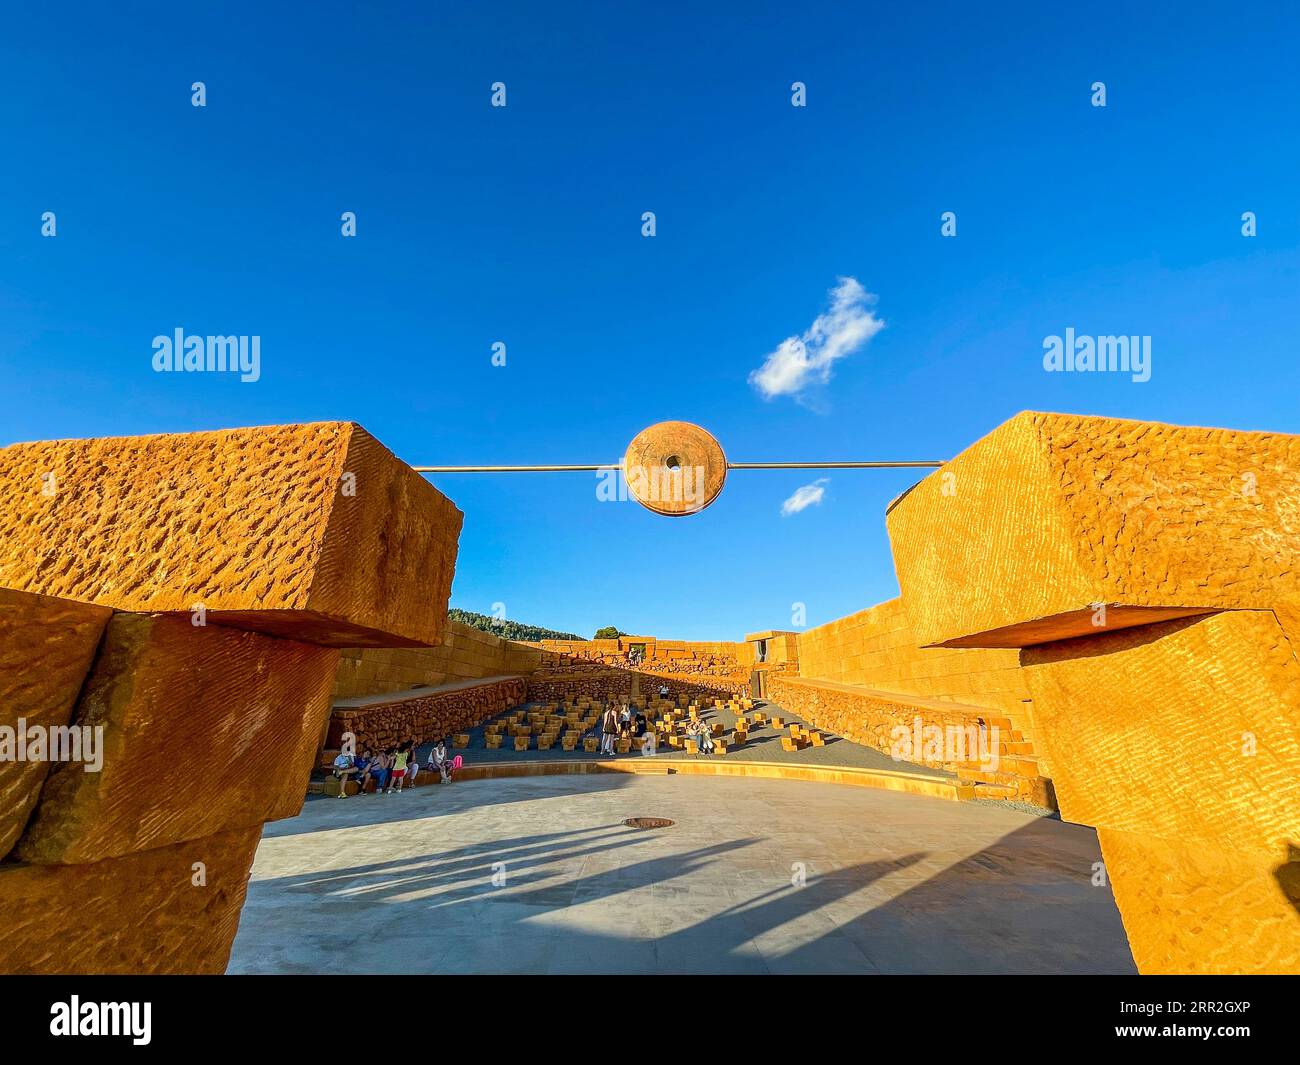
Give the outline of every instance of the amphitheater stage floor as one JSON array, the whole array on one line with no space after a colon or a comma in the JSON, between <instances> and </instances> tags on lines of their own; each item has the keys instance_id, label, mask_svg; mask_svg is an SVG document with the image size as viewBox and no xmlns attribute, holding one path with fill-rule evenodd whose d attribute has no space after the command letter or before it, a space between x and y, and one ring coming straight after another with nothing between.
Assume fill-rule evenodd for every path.
<instances>
[{"instance_id":1,"label":"amphitheater stage floor","mask_svg":"<svg viewBox=\"0 0 1300 1065\"><path fill-rule=\"evenodd\" d=\"M233 973L1135 973L1111 891L1092 884L1100 852L1092 829L982 804L958 803L887 791L783 780L602 774L473 781L388 795L310 801L299 817L265 826L228 972ZM627 828L624 818L669 817L676 825L654 831Z\"/></svg>"}]
</instances>

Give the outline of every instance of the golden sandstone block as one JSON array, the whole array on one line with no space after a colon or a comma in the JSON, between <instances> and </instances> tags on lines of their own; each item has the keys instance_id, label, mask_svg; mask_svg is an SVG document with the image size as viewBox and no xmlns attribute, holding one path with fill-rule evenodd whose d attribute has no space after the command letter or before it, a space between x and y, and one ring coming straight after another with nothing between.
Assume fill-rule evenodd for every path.
<instances>
[{"instance_id":1,"label":"golden sandstone block","mask_svg":"<svg viewBox=\"0 0 1300 1065\"><path fill-rule=\"evenodd\" d=\"M91 730L103 755L96 773L80 765L0 758L0 857L37 801L10 861L0 865L0 967L11 972L222 972L263 821L297 813L328 711L339 646L421 646L441 641L461 516L449 501L356 425L327 423L180 435L24 444L0 449L0 711ZM490 665L486 651L470 646L450 649L474 669ZM16 602L27 615L15 630Z\"/></svg>"},{"instance_id":2,"label":"golden sandstone block","mask_svg":"<svg viewBox=\"0 0 1300 1065\"><path fill-rule=\"evenodd\" d=\"M1300 972L1300 866L1293 858L1300 837L1300 668L1295 647L1271 611L1240 611L1175 621L1026 649L1023 653L1040 742L1053 759L1056 791L1063 817L1097 826L1107 870L1135 957L1142 972L1183 973Z\"/></svg>"},{"instance_id":3,"label":"golden sandstone block","mask_svg":"<svg viewBox=\"0 0 1300 1065\"><path fill-rule=\"evenodd\" d=\"M1044 645L1022 651L1040 744L1057 767L1055 785L1062 816L1074 821L1127 832L1278 854L1289 841L1300 842L1300 661L1271 611L1233 611Z\"/></svg>"},{"instance_id":4,"label":"golden sandstone block","mask_svg":"<svg viewBox=\"0 0 1300 1065\"><path fill-rule=\"evenodd\" d=\"M1300 592L1300 571L1292 562L1300 546L1300 436L1184 427L1137 421L1025 412L1008 421L901 496L888 510L888 528L903 600L920 645L1018 647L1221 609L1265 609ZM1096 624L1100 604L1106 605L1103 624Z\"/></svg>"},{"instance_id":5,"label":"golden sandstone block","mask_svg":"<svg viewBox=\"0 0 1300 1065\"><path fill-rule=\"evenodd\" d=\"M1300 970L1300 692L1297 548L1300 544L1300 437L1029 413L1011 420L899 499L889 510L889 531L907 615L920 642L955 647L1018 647L1032 707L1036 746L1050 762L1062 816L1097 826L1106 868L1139 968L1145 972L1295 972ZM1008 758L1017 772L1034 759Z\"/></svg>"},{"instance_id":6,"label":"golden sandstone block","mask_svg":"<svg viewBox=\"0 0 1300 1065\"><path fill-rule=\"evenodd\" d=\"M223 974L237 928L250 870L261 832L260 826L215 834L204 838L83 865L29 865L13 862L0 863L0 969L9 974L94 973L129 974Z\"/></svg>"},{"instance_id":7,"label":"golden sandstone block","mask_svg":"<svg viewBox=\"0 0 1300 1065\"><path fill-rule=\"evenodd\" d=\"M1300 973L1300 849L1265 855L1258 850L1208 847L1200 841L1165 839L1098 828L1106 872L1118 904L1135 961L1143 974L1181 974Z\"/></svg>"},{"instance_id":8,"label":"golden sandstone block","mask_svg":"<svg viewBox=\"0 0 1300 1065\"><path fill-rule=\"evenodd\" d=\"M42 863L91 862L297 814L304 800L305 786L328 712L338 651L218 626L194 627L188 619L116 613L108 624L96 662L76 706L74 723L102 729L103 764L100 772L86 772L77 763L52 767L35 814L15 851L21 860Z\"/></svg>"},{"instance_id":9,"label":"golden sandstone block","mask_svg":"<svg viewBox=\"0 0 1300 1065\"><path fill-rule=\"evenodd\" d=\"M441 641L462 516L452 503L357 425L337 422L181 434L17 444L0 450L0 586L142 613L189 614L201 604L207 621L331 646L430 645Z\"/></svg>"},{"instance_id":10,"label":"golden sandstone block","mask_svg":"<svg viewBox=\"0 0 1300 1065\"><path fill-rule=\"evenodd\" d=\"M10 851L25 826L55 755L77 755L81 765L90 764L104 752L85 743L93 734L68 730L75 704L110 614L109 609L0 588L0 860ZM39 741L39 758L32 747Z\"/></svg>"}]
</instances>

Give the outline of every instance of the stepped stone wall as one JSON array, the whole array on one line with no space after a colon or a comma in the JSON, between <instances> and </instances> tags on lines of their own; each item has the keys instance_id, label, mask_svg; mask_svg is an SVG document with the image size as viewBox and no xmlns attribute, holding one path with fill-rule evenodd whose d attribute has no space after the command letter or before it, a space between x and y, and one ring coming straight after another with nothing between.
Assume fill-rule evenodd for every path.
<instances>
[{"instance_id":1,"label":"stepped stone wall","mask_svg":"<svg viewBox=\"0 0 1300 1065\"><path fill-rule=\"evenodd\" d=\"M26 444L0 449L0 837L0 973L211 973L224 971L263 821L297 814L329 708L341 645L433 645L443 638L461 514L446 498L360 428L347 422L178 435ZM59 729L63 760L13 749Z\"/></svg>"},{"instance_id":2,"label":"stepped stone wall","mask_svg":"<svg viewBox=\"0 0 1300 1065\"><path fill-rule=\"evenodd\" d=\"M551 640L528 643L503 639L459 622L447 620L445 642L437 648L352 648L342 650L332 692L333 711L322 744L325 755L334 751L348 732L363 746L390 746L411 739L421 742L475 726L517 703L583 696L615 700L667 686L672 695L689 694L695 696L734 695L748 690L754 652L747 643L674 641L645 637L584 641ZM629 656L634 646L645 647L643 662L634 670ZM487 679L485 684L461 683Z\"/></svg>"},{"instance_id":3,"label":"stepped stone wall","mask_svg":"<svg viewBox=\"0 0 1300 1065\"><path fill-rule=\"evenodd\" d=\"M634 684L640 692L656 691L664 684L672 694L731 695L747 690L754 665L754 649L745 642L674 641L648 637L627 636L614 639L583 641L541 640L542 659L530 679L530 694L547 699L577 694L610 699L631 694ZM640 646L645 652L635 668L632 664L632 651Z\"/></svg>"}]
</instances>

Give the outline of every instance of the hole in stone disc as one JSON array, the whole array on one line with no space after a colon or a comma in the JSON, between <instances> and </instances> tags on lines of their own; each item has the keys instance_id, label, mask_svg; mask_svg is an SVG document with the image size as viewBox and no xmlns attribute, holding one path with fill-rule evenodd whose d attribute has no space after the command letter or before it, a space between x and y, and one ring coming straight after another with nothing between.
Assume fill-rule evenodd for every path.
<instances>
[{"instance_id":1,"label":"hole in stone disc","mask_svg":"<svg viewBox=\"0 0 1300 1065\"><path fill-rule=\"evenodd\" d=\"M676 471L681 468L682 462L680 457L676 455L671 455L665 459L665 465L667 469Z\"/></svg>"},{"instance_id":2,"label":"hole in stone disc","mask_svg":"<svg viewBox=\"0 0 1300 1065\"><path fill-rule=\"evenodd\" d=\"M669 827L674 825L673 821L665 818L645 817L632 817L624 820L623 824L626 826L641 829L649 829Z\"/></svg>"}]
</instances>

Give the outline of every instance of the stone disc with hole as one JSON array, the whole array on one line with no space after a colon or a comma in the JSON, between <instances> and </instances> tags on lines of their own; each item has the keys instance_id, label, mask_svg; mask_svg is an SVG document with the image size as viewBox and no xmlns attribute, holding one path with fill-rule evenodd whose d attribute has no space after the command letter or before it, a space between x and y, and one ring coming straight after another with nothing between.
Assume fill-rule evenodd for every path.
<instances>
[{"instance_id":1,"label":"stone disc with hole","mask_svg":"<svg viewBox=\"0 0 1300 1065\"><path fill-rule=\"evenodd\" d=\"M703 428L688 422L667 421L645 428L633 438L624 457L623 471L629 494L646 508L663 515L678 516L698 512L713 502L722 490L727 474L726 457L718 441Z\"/></svg>"}]
</instances>

